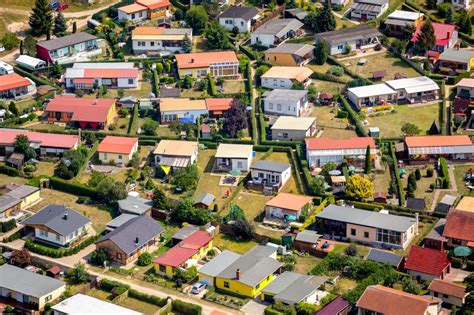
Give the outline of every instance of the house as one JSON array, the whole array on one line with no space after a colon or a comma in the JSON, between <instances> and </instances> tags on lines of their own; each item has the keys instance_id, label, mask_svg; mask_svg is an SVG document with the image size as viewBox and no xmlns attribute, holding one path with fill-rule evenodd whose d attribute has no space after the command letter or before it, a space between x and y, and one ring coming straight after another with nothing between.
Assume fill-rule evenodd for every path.
<instances>
[{"instance_id":1,"label":"house","mask_svg":"<svg viewBox=\"0 0 474 315\"><path fill-rule=\"evenodd\" d=\"M355 305L358 309L358 315L382 314L387 315L429 315L427 314L438 315L441 307L441 299L415 295L399 290L378 285L372 285L367 287Z\"/></svg>"},{"instance_id":2,"label":"house","mask_svg":"<svg viewBox=\"0 0 474 315\"><path fill-rule=\"evenodd\" d=\"M124 214L143 215L151 216L151 211L153 207L153 200L146 199L136 196L132 196L128 195L126 199L120 200L118 202L118 209L120 213Z\"/></svg>"},{"instance_id":3,"label":"house","mask_svg":"<svg viewBox=\"0 0 474 315\"><path fill-rule=\"evenodd\" d=\"M103 249L108 255L109 259L122 265L127 265L136 261L142 253L151 252L156 249L156 247L164 230L162 226L149 216L139 216L129 220L112 231L100 238L95 244L97 249Z\"/></svg>"},{"instance_id":4,"label":"house","mask_svg":"<svg viewBox=\"0 0 474 315\"><path fill-rule=\"evenodd\" d=\"M218 119L222 117L224 113L230 109L234 103L234 98L206 98L205 101L207 109L209 112L209 117Z\"/></svg>"},{"instance_id":5,"label":"house","mask_svg":"<svg viewBox=\"0 0 474 315\"><path fill-rule=\"evenodd\" d=\"M474 51L469 50L451 49L445 49L440 55L438 61L437 68L441 73L455 76L467 72L471 72L471 69L474 68Z\"/></svg>"},{"instance_id":6,"label":"house","mask_svg":"<svg viewBox=\"0 0 474 315\"><path fill-rule=\"evenodd\" d=\"M407 247L418 232L418 220L414 218L399 216L381 212L376 212L341 206L329 205L321 212L315 215L317 219L320 223L324 230L324 234L336 239L355 241L369 244L373 246L381 246L387 248L395 248L404 249Z\"/></svg>"},{"instance_id":7,"label":"house","mask_svg":"<svg viewBox=\"0 0 474 315\"><path fill-rule=\"evenodd\" d=\"M32 57L28 55L20 55L15 61L18 66L27 70L34 71L38 70L47 66L46 62L44 60Z\"/></svg>"},{"instance_id":8,"label":"house","mask_svg":"<svg viewBox=\"0 0 474 315\"><path fill-rule=\"evenodd\" d=\"M117 8L118 14L118 20L126 20L134 22L140 21L144 19L148 19L152 20L169 16L169 12L171 5L168 0L136 0L135 3Z\"/></svg>"},{"instance_id":9,"label":"house","mask_svg":"<svg viewBox=\"0 0 474 315\"><path fill-rule=\"evenodd\" d=\"M325 276L318 276L306 275L290 271L286 271L277 277L268 285L262 290L262 300L269 303L280 302L286 305L293 306L301 302L302 303L314 304L318 305L320 301L327 293L320 289L329 278Z\"/></svg>"},{"instance_id":10,"label":"house","mask_svg":"<svg viewBox=\"0 0 474 315\"><path fill-rule=\"evenodd\" d=\"M427 280L430 281L434 279L443 279L450 270L451 266L448 257L448 253L434 249L413 245L410 250L405 262L405 268L410 275L418 281L423 281Z\"/></svg>"},{"instance_id":11,"label":"house","mask_svg":"<svg viewBox=\"0 0 474 315\"><path fill-rule=\"evenodd\" d=\"M165 124L169 123L173 121L188 122L195 123L200 116L208 114L208 111L205 100L200 99L178 98L160 98L160 105L161 123Z\"/></svg>"},{"instance_id":12,"label":"house","mask_svg":"<svg viewBox=\"0 0 474 315\"><path fill-rule=\"evenodd\" d=\"M459 202L455 209L450 210L447 215L442 236L446 238L448 247L461 246L465 246L474 247L474 228L473 230L474 222L474 198L472 197L464 196Z\"/></svg>"},{"instance_id":13,"label":"house","mask_svg":"<svg viewBox=\"0 0 474 315\"><path fill-rule=\"evenodd\" d=\"M430 284L428 288L430 295L440 299L446 304L453 306L460 307L465 303L465 299L468 294L466 291L466 287L462 285L453 283L445 280L433 279Z\"/></svg>"},{"instance_id":14,"label":"house","mask_svg":"<svg viewBox=\"0 0 474 315\"><path fill-rule=\"evenodd\" d=\"M139 99L133 96L127 96L118 100L118 104L117 105L122 108L126 108L130 110L133 110Z\"/></svg>"},{"instance_id":15,"label":"house","mask_svg":"<svg viewBox=\"0 0 474 315\"><path fill-rule=\"evenodd\" d=\"M199 226L191 225L185 225L182 227L172 235L171 244L171 246L175 246L180 243L180 242L201 229L200 228Z\"/></svg>"},{"instance_id":16,"label":"house","mask_svg":"<svg viewBox=\"0 0 474 315\"><path fill-rule=\"evenodd\" d=\"M311 212L312 208L312 197L287 193L279 193L273 198L268 201L265 205L265 212L267 218L271 218L284 219L285 222L292 221L298 221L301 215L307 215Z\"/></svg>"},{"instance_id":17,"label":"house","mask_svg":"<svg viewBox=\"0 0 474 315\"><path fill-rule=\"evenodd\" d=\"M77 148L80 142L79 136L75 135L68 135L49 133L43 133L19 129L12 129L2 128L0 131L0 156L6 156L14 152L14 145L16 137L20 135L24 135L27 136L30 147L34 148L38 156L50 156L48 157L62 156L65 151Z\"/></svg>"},{"instance_id":18,"label":"house","mask_svg":"<svg viewBox=\"0 0 474 315\"><path fill-rule=\"evenodd\" d=\"M361 21L373 20L379 17L388 9L389 1L387 0L356 0L351 6L351 18Z\"/></svg>"},{"instance_id":19,"label":"house","mask_svg":"<svg viewBox=\"0 0 474 315\"><path fill-rule=\"evenodd\" d=\"M114 230L120 226L124 224L130 220L137 217L137 215L130 214L126 213L122 213L124 214L121 214L112 220L108 222L106 226L106 230L109 231L109 232Z\"/></svg>"},{"instance_id":20,"label":"house","mask_svg":"<svg viewBox=\"0 0 474 315\"><path fill-rule=\"evenodd\" d=\"M117 19L120 21L126 20L124 21L138 22L148 18L148 8L136 2L131 4L120 7L117 8Z\"/></svg>"},{"instance_id":21,"label":"house","mask_svg":"<svg viewBox=\"0 0 474 315\"><path fill-rule=\"evenodd\" d=\"M213 210L215 202L216 197L212 194L208 193L201 193L194 201L194 207L203 209L208 210Z\"/></svg>"},{"instance_id":22,"label":"house","mask_svg":"<svg viewBox=\"0 0 474 315\"><path fill-rule=\"evenodd\" d=\"M309 63L314 57L314 46L306 44L287 43L283 43L276 47L269 49L265 51L265 60L275 65L282 66L303 66Z\"/></svg>"},{"instance_id":23,"label":"house","mask_svg":"<svg viewBox=\"0 0 474 315\"><path fill-rule=\"evenodd\" d=\"M471 8L471 4L470 1L462 0L449 0L451 1L447 1L447 3L451 3L454 7L454 8L458 10L460 9L464 9L469 12ZM442 1L438 0L437 3L437 5L443 3Z\"/></svg>"},{"instance_id":24,"label":"house","mask_svg":"<svg viewBox=\"0 0 474 315\"><path fill-rule=\"evenodd\" d=\"M213 285L216 289L228 292L235 295L253 298L257 297L263 289L275 279L276 274L278 274L283 264L276 259L277 249L273 247L257 245L251 249L246 254L241 255L231 252L225 251L211 260L198 270L199 278L201 282Z\"/></svg>"},{"instance_id":25,"label":"house","mask_svg":"<svg viewBox=\"0 0 474 315\"><path fill-rule=\"evenodd\" d=\"M20 218L22 214L20 212L28 208L33 204L40 200L40 192L39 188L27 185L17 185L14 184L6 186L6 191L3 196L0 196L0 221L6 221L12 219L16 219Z\"/></svg>"},{"instance_id":26,"label":"house","mask_svg":"<svg viewBox=\"0 0 474 315\"><path fill-rule=\"evenodd\" d=\"M351 304L345 300L340 296L337 296L334 300L327 304L320 310L314 313L314 315L347 315L349 312L351 308Z\"/></svg>"},{"instance_id":27,"label":"house","mask_svg":"<svg viewBox=\"0 0 474 315\"><path fill-rule=\"evenodd\" d=\"M171 5L170 1L166 0L136 0L136 4L137 3L146 7L147 7L148 11L148 19L152 20L170 16L169 10L170 12Z\"/></svg>"},{"instance_id":28,"label":"house","mask_svg":"<svg viewBox=\"0 0 474 315\"><path fill-rule=\"evenodd\" d=\"M419 12L406 11L402 10L395 10L387 16L387 18L384 23L386 27L392 35L403 36L408 27L412 27L412 28L416 29L419 23L423 21L424 14Z\"/></svg>"},{"instance_id":29,"label":"house","mask_svg":"<svg viewBox=\"0 0 474 315\"><path fill-rule=\"evenodd\" d=\"M72 63L82 61L87 61L91 58L102 54L102 49L99 45L97 36L84 32L79 32L54 39L38 42L36 45L37 57L45 61L49 64L57 62L60 64Z\"/></svg>"},{"instance_id":30,"label":"house","mask_svg":"<svg viewBox=\"0 0 474 315\"><path fill-rule=\"evenodd\" d=\"M349 100L358 108L369 106L375 106L387 103L396 103L397 97L397 92L385 83L377 84L348 88L347 93Z\"/></svg>"},{"instance_id":31,"label":"house","mask_svg":"<svg viewBox=\"0 0 474 315\"><path fill-rule=\"evenodd\" d=\"M305 252L318 257L322 258L326 256L330 251L334 250L335 242L327 239L323 239L323 235L319 234L315 231L309 230L304 230L297 233L291 245L293 249L301 252Z\"/></svg>"},{"instance_id":32,"label":"house","mask_svg":"<svg viewBox=\"0 0 474 315\"><path fill-rule=\"evenodd\" d=\"M435 34L435 38L436 38L434 47L430 49L438 52L442 52L446 49L450 48L454 48L458 41L458 33L457 29L455 25L439 23L432 23ZM421 34L421 28L424 22L421 22L416 29L415 33L413 33L411 40L412 43L416 43L418 39L418 35Z\"/></svg>"},{"instance_id":33,"label":"house","mask_svg":"<svg viewBox=\"0 0 474 315\"><path fill-rule=\"evenodd\" d=\"M258 17L258 9L255 7L231 6L228 8L218 16L218 20L220 25L224 26L228 31L233 31L236 27L240 33L250 32L252 30L252 26Z\"/></svg>"},{"instance_id":34,"label":"house","mask_svg":"<svg viewBox=\"0 0 474 315\"><path fill-rule=\"evenodd\" d=\"M113 122L116 117L116 99L105 99L79 98L68 95L58 95L47 103L44 110L47 116L48 122L54 122L70 124L75 127L77 126L83 129L87 128L96 129L103 129Z\"/></svg>"},{"instance_id":35,"label":"house","mask_svg":"<svg viewBox=\"0 0 474 315\"><path fill-rule=\"evenodd\" d=\"M207 231L196 231L166 252L153 260L156 272L171 279L174 275L177 268L183 268L185 269L191 266L196 265L197 261L205 257L208 251L212 249L213 245L213 238Z\"/></svg>"},{"instance_id":36,"label":"house","mask_svg":"<svg viewBox=\"0 0 474 315\"><path fill-rule=\"evenodd\" d=\"M132 42L132 49L134 54L143 54L162 53L164 52L169 53L184 52L183 47L183 43L187 40L192 41L192 29L188 28L180 28L148 27L136 27L132 32L131 38Z\"/></svg>"},{"instance_id":37,"label":"house","mask_svg":"<svg viewBox=\"0 0 474 315\"><path fill-rule=\"evenodd\" d=\"M66 246L88 235L92 230L92 225L90 220L81 214L70 208L60 205L56 205L50 204L38 212L21 222L25 227L33 229L36 240L52 244L58 246Z\"/></svg>"},{"instance_id":38,"label":"house","mask_svg":"<svg viewBox=\"0 0 474 315\"><path fill-rule=\"evenodd\" d=\"M308 90L292 90L290 94L287 89L275 89L271 91L267 91L263 93L263 105L265 114L279 115L283 115L300 117L309 107L308 96Z\"/></svg>"},{"instance_id":39,"label":"house","mask_svg":"<svg viewBox=\"0 0 474 315\"><path fill-rule=\"evenodd\" d=\"M272 140L291 141L304 141L304 139L308 137L312 137L316 131L316 118L312 117L299 117L279 116L271 127L272 136Z\"/></svg>"},{"instance_id":40,"label":"house","mask_svg":"<svg viewBox=\"0 0 474 315\"><path fill-rule=\"evenodd\" d=\"M308 12L300 8L294 8L292 9L285 9L283 12L283 17L286 19L296 19L304 23L304 19L308 14ZM335 0L333 1L337 1L339 0ZM343 1L345 0L341 0Z\"/></svg>"},{"instance_id":41,"label":"house","mask_svg":"<svg viewBox=\"0 0 474 315\"><path fill-rule=\"evenodd\" d=\"M198 143L190 141L166 140L161 140L156 148L153 153L154 157L155 163L161 166L166 173L167 169L169 173L171 168L184 168L188 166L193 164L196 160L198 156Z\"/></svg>"},{"instance_id":42,"label":"house","mask_svg":"<svg viewBox=\"0 0 474 315\"><path fill-rule=\"evenodd\" d=\"M263 192L265 194L272 194L277 192L287 183L291 176L291 164L287 163L274 162L270 161L260 160L257 161L250 167L251 177L247 183L247 188L251 190L255 190Z\"/></svg>"},{"instance_id":43,"label":"house","mask_svg":"<svg viewBox=\"0 0 474 315\"><path fill-rule=\"evenodd\" d=\"M427 235L425 236L423 244L424 247L435 249L440 251L444 251L447 247L447 238L443 236L444 229L446 222L446 218L442 218L438 220L438 221Z\"/></svg>"},{"instance_id":44,"label":"house","mask_svg":"<svg viewBox=\"0 0 474 315\"><path fill-rule=\"evenodd\" d=\"M10 74L2 75L0 82L0 99L11 99L15 100L25 98L31 96L36 93L36 85L31 79L23 77L16 73L12 73Z\"/></svg>"},{"instance_id":45,"label":"house","mask_svg":"<svg viewBox=\"0 0 474 315\"><path fill-rule=\"evenodd\" d=\"M298 82L301 83L305 88L312 82L310 77L314 71L306 67L286 67L276 66L269 69L266 73L261 76L261 85L266 88L273 89L284 89L288 90L292 88L294 83ZM295 92L293 90L291 93Z\"/></svg>"},{"instance_id":46,"label":"house","mask_svg":"<svg viewBox=\"0 0 474 315\"><path fill-rule=\"evenodd\" d=\"M252 32L251 37L251 45L258 45L268 47L275 45L279 45L283 41L288 38L292 38L302 34L302 30L301 30L304 25L303 23L296 19L273 19L268 21L262 25Z\"/></svg>"},{"instance_id":47,"label":"house","mask_svg":"<svg viewBox=\"0 0 474 315\"><path fill-rule=\"evenodd\" d=\"M138 150L138 138L128 137L110 136L106 136L100 143L97 149L99 159L102 163L107 164L114 160L114 164L119 164L128 165L133 156Z\"/></svg>"},{"instance_id":48,"label":"house","mask_svg":"<svg viewBox=\"0 0 474 315\"><path fill-rule=\"evenodd\" d=\"M447 136L437 135L435 136L417 136L405 137L405 143L407 150L408 159L412 161L421 160L433 160L443 156L451 160L459 160L468 161L473 158L474 150L474 145L468 135L455 135Z\"/></svg>"},{"instance_id":49,"label":"house","mask_svg":"<svg viewBox=\"0 0 474 315\"><path fill-rule=\"evenodd\" d=\"M5 299L7 306L10 299L13 303L20 303L19 312L23 305L26 310L42 311L47 303L51 303L59 298L66 291L66 283L55 279L8 264L3 264L0 268L0 296Z\"/></svg>"},{"instance_id":50,"label":"house","mask_svg":"<svg viewBox=\"0 0 474 315\"><path fill-rule=\"evenodd\" d=\"M468 78L463 78L455 85L456 89L456 95L462 98L470 99L474 99L474 79Z\"/></svg>"},{"instance_id":51,"label":"house","mask_svg":"<svg viewBox=\"0 0 474 315\"><path fill-rule=\"evenodd\" d=\"M104 86L108 88L125 89L134 89L138 87L139 71L134 65L134 63L126 62L112 62L110 63L75 63L72 68L67 68L64 77L66 88L71 89L88 90L92 90L97 87Z\"/></svg>"},{"instance_id":52,"label":"house","mask_svg":"<svg viewBox=\"0 0 474 315\"><path fill-rule=\"evenodd\" d=\"M364 164L367 147L370 146L370 151L371 159L374 159L378 151L373 138L367 137L356 137L358 138L340 139L335 140L327 138L305 138L306 150L306 158L310 167L320 167L330 162L334 162L340 165L345 158L348 164L353 164L360 165Z\"/></svg>"},{"instance_id":53,"label":"house","mask_svg":"<svg viewBox=\"0 0 474 315\"><path fill-rule=\"evenodd\" d=\"M404 258L404 257L388 251L379 249L371 248L365 260L372 261L385 265L389 265L393 266L396 270L400 270L403 264Z\"/></svg>"},{"instance_id":54,"label":"house","mask_svg":"<svg viewBox=\"0 0 474 315\"><path fill-rule=\"evenodd\" d=\"M220 51L216 52L208 52L184 54L175 54L179 77L182 79L187 75L194 77L205 77L210 73L214 79L221 77L226 78L239 76L239 62L234 51Z\"/></svg>"},{"instance_id":55,"label":"house","mask_svg":"<svg viewBox=\"0 0 474 315\"><path fill-rule=\"evenodd\" d=\"M216 171L226 171L237 170L245 172L248 172L250 168L254 154L253 153L253 145L233 144L220 143L218 147L215 155L216 163Z\"/></svg>"},{"instance_id":56,"label":"house","mask_svg":"<svg viewBox=\"0 0 474 315\"><path fill-rule=\"evenodd\" d=\"M100 313L101 314L110 314L133 315L143 315L143 314L124 307L89 296L79 293L78 293L70 297L51 307L52 312L53 310L53 315L72 315L77 314L79 309L82 315L89 314L91 315Z\"/></svg>"},{"instance_id":57,"label":"house","mask_svg":"<svg viewBox=\"0 0 474 315\"><path fill-rule=\"evenodd\" d=\"M0 76L1 76L14 73L14 69L13 66L2 61L0 61Z\"/></svg>"},{"instance_id":58,"label":"house","mask_svg":"<svg viewBox=\"0 0 474 315\"><path fill-rule=\"evenodd\" d=\"M350 47L351 51L362 50L375 47L376 45L380 43L380 38L382 35L377 29L366 25L359 25L348 28L343 28L339 30L330 31L316 34L316 42L325 41L328 46L330 55L337 55L347 53L348 47Z\"/></svg>"},{"instance_id":59,"label":"house","mask_svg":"<svg viewBox=\"0 0 474 315\"><path fill-rule=\"evenodd\" d=\"M457 196L446 194L441 200L438 204L435 209L436 212L439 212L447 214L449 211L454 205L457 199Z\"/></svg>"}]
</instances>

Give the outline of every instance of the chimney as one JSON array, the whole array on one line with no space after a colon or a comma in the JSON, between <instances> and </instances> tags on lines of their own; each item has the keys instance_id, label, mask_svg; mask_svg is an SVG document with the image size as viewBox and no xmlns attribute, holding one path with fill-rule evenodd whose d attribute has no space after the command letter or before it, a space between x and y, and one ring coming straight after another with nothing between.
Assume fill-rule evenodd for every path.
<instances>
[{"instance_id":1,"label":"chimney","mask_svg":"<svg viewBox=\"0 0 474 315\"><path fill-rule=\"evenodd\" d=\"M68 213L65 213L63 217L64 220L68 220Z\"/></svg>"},{"instance_id":2,"label":"chimney","mask_svg":"<svg viewBox=\"0 0 474 315\"><path fill-rule=\"evenodd\" d=\"M135 244L138 245L139 243L139 239L137 236L135 239Z\"/></svg>"},{"instance_id":3,"label":"chimney","mask_svg":"<svg viewBox=\"0 0 474 315\"><path fill-rule=\"evenodd\" d=\"M240 269L237 269L236 272L236 279L239 280L240 278Z\"/></svg>"},{"instance_id":4,"label":"chimney","mask_svg":"<svg viewBox=\"0 0 474 315\"><path fill-rule=\"evenodd\" d=\"M191 58L191 63L194 63L194 58Z\"/></svg>"},{"instance_id":5,"label":"chimney","mask_svg":"<svg viewBox=\"0 0 474 315\"><path fill-rule=\"evenodd\" d=\"M94 100L92 104L95 105L97 105L97 100Z\"/></svg>"}]
</instances>

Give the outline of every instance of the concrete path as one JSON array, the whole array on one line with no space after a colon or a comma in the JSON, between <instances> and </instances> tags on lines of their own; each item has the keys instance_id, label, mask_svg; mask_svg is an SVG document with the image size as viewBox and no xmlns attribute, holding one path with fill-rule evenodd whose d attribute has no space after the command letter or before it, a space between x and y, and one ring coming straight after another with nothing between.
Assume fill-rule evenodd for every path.
<instances>
[{"instance_id":1,"label":"concrete path","mask_svg":"<svg viewBox=\"0 0 474 315\"><path fill-rule=\"evenodd\" d=\"M449 165L448 163L448 172L450 179L451 188L449 189L436 189L434 192L433 201L429 211L432 212L435 210L437 203L438 205L438 200L441 193L442 192L456 192L458 191L454 173L453 169L455 165Z\"/></svg>"}]
</instances>

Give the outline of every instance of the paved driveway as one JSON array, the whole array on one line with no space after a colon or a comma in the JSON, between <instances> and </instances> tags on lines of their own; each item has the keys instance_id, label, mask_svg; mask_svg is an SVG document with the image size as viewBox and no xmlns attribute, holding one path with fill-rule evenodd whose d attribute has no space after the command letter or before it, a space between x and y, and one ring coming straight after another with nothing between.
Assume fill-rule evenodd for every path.
<instances>
[{"instance_id":1,"label":"paved driveway","mask_svg":"<svg viewBox=\"0 0 474 315\"><path fill-rule=\"evenodd\" d=\"M258 299L254 299L245 304L240 310L246 314L259 315L260 315L264 314L265 308L266 308L268 304Z\"/></svg>"},{"instance_id":2,"label":"paved driveway","mask_svg":"<svg viewBox=\"0 0 474 315\"><path fill-rule=\"evenodd\" d=\"M470 273L470 272L460 269L455 268L451 268L450 272L444 277L444 280L454 282L462 282Z\"/></svg>"}]
</instances>

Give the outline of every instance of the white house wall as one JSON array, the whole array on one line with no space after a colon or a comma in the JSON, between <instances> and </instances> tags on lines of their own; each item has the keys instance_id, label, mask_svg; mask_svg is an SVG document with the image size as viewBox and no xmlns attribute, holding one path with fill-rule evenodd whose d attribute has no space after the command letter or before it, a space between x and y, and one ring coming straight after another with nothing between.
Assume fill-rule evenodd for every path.
<instances>
[{"instance_id":1,"label":"white house wall","mask_svg":"<svg viewBox=\"0 0 474 315\"><path fill-rule=\"evenodd\" d=\"M291 89L291 88L293 84L292 80L284 78L262 78L262 86L271 89Z\"/></svg>"},{"instance_id":2,"label":"white house wall","mask_svg":"<svg viewBox=\"0 0 474 315\"><path fill-rule=\"evenodd\" d=\"M235 26L239 29L239 32L250 32L251 28L251 20L247 21L241 18L219 18L219 21L220 25L224 26L228 31L232 31Z\"/></svg>"}]
</instances>

